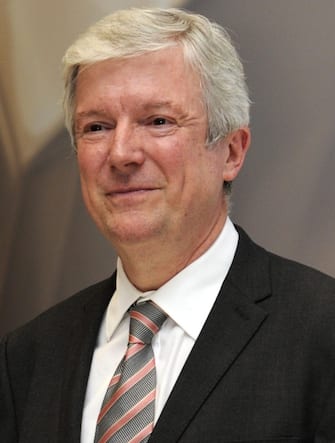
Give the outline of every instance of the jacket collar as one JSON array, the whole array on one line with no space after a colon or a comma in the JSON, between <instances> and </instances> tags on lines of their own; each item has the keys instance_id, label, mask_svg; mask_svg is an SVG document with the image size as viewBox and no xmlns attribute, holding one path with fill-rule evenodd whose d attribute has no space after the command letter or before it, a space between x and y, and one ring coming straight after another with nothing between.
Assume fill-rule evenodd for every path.
<instances>
[{"instance_id":1,"label":"jacket collar","mask_svg":"<svg viewBox=\"0 0 335 443\"><path fill-rule=\"evenodd\" d=\"M264 250L253 243L241 228L237 227L240 236L239 243L232 265L211 312L196 343L189 357L151 436L150 442L168 443L178 440L200 408L217 384L239 357L248 344L261 327L267 316L266 312L260 305L261 301L270 296L269 261L268 255Z\"/></svg>"}]
</instances>

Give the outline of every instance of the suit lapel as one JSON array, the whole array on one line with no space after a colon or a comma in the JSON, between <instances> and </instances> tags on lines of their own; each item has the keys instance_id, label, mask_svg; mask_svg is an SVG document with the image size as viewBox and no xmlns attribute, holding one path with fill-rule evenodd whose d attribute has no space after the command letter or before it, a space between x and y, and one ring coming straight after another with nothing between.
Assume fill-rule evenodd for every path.
<instances>
[{"instance_id":1,"label":"suit lapel","mask_svg":"<svg viewBox=\"0 0 335 443\"><path fill-rule=\"evenodd\" d=\"M63 372L63 379L62 392L60 406L59 442L66 443L80 441L80 435L83 405L84 403L87 383L93 354L102 319L110 299L115 290L115 275L111 278L83 291L85 302L78 308L78 312L70 330L68 332L68 342L63 345L68 348L67 360Z\"/></svg>"},{"instance_id":2,"label":"suit lapel","mask_svg":"<svg viewBox=\"0 0 335 443\"><path fill-rule=\"evenodd\" d=\"M217 384L231 367L260 328L267 316L266 312L255 303L269 296L270 290L268 271L268 259L265 252L252 243L243 231L239 231L240 239L234 261L210 314L178 379L151 437L150 442L169 443L178 441L182 434L207 398L215 388Z\"/></svg>"}]
</instances>

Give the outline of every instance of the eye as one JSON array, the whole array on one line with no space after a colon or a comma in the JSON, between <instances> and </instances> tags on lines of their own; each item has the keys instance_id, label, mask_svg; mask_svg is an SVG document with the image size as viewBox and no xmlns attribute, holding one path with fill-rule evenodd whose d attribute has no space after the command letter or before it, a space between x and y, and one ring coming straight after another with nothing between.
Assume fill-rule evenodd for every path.
<instances>
[{"instance_id":1,"label":"eye","mask_svg":"<svg viewBox=\"0 0 335 443\"><path fill-rule=\"evenodd\" d=\"M171 134L177 127L177 123L175 119L171 116L166 116L152 115L147 118L143 121L145 125L150 132L151 135L156 136L166 136Z\"/></svg>"},{"instance_id":2,"label":"eye","mask_svg":"<svg viewBox=\"0 0 335 443\"><path fill-rule=\"evenodd\" d=\"M101 131L106 128L101 124L98 123L94 123L89 125L85 128L85 132L97 132Z\"/></svg>"},{"instance_id":3,"label":"eye","mask_svg":"<svg viewBox=\"0 0 335 443\"><path fill-rule=\"evenodd\" d=\"M168 120L166 118L160 117L156 117L158 118L153 119L152 124L155 126L160 126L164 125L168 123Z\"/></svg>"}]
</instances>

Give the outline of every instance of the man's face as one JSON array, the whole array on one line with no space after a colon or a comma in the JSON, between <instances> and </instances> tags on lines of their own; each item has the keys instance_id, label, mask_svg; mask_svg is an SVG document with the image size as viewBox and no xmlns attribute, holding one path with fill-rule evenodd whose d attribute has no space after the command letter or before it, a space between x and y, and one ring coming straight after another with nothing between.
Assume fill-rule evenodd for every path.
<instances>
[{"instance_id":1,"label":"man's face","mask_svg":"<svg viewBox=\"0 0 335 443\"><path fill-rule=\"evenodd\" d=\"M75 129L83 196L88 209L98 226L111 241L119 252L130 245L154 242L172 247L183 242L187 248L196 248L203 243L214 230L223 227L226 211L222 188L227 151L224 145L208 149L205 144L207 132L207 119L203 103L199 77L184 61L181 48L173 47L120 61L107 60L83 69L79 75L76 92Z\"/></svg>"}]
</instances>

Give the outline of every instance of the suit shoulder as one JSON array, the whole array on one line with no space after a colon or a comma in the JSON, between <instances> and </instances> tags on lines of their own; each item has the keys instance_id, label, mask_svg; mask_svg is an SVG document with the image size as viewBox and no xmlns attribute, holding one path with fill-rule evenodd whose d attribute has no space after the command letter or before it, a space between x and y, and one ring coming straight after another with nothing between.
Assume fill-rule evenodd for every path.
<instances>
[{"instance_id":1,"label":"suit shoulder","mask_svg":"<svg viewBox=\"0 0 335 443\"><path fill-rule=\"evenodd\" d=\"M272 287L299 290L315 292L315 290L335 293L335 278L332 277L318 270L306 265L293 260L278 255L260 246L252 240L241 227L236 226L239 233L240 239L238 250L238 268L261 280L263 276L263 282L269 272Z\"/></svg>"},{"instance_id":2,"label":"suit shoulder","mask_svg":"<svg viewBox=\"0 0 335 443\"><path fill-rule=\"evenodd\" d=\"M268 251L268 253L270 260L270 270L274 284L280 287L290 286L291 290L298 291L310 292L314 293L314 291L332 294L335 296L335 278L332 277L316 269L298 262L282 257Z\"/></svg>"},{"instance_id":3,"label":"suit shoulder","mask_svg":"<svg viewBox=\"0 0 335 443\"><path fill-rule=\"evenodd\" d=\"M58 303L40 314L36 317L7 335L5 339L14 346L23 343L27 344L30 341L35 342L41 340L46 333L49 336L63 335L69 328L83 310L89 309L92 304L94 310L103 312L107 305L115 289L114 276L81 290L68 298Z\"/></svg>"},{"instance_id":4,"label":"suit shoulder","mask_svg":"<svg viewBox=\"0 0 335 443\"><path fill-rule=\"evenodd\" d=\"M335 337L334 319L335 317L335 279L313 268L289 259L284 258L268 252L270 259L270 270L272 289L272 295L270 303L275 311L284 313L285 323L287 325L289 320L296 324L300 324L305 334L313 336L315 340L334 343Z\"/></svg>"},{"instance_id":5,"label":"suit shoulder","mask_svg":"<svg viewBox=\"0 0 335 443\"><path fill-rule=\"evenodd\" d=\"M254 299L261 299L271 294L271 303L287 303L292 309L307 310L313 311L314 308L321 312L323 309L326 313L328 308L335 315L335 279L313 268L290 259L282 257L267 250L253 242L245 232L239 227L237 227L239 233L240 239L237 252L236 251L235 264L231 276L236 286L243 290L248 287L248 293L252 293L257 294Z\"/></svg>"}]
</instances>

